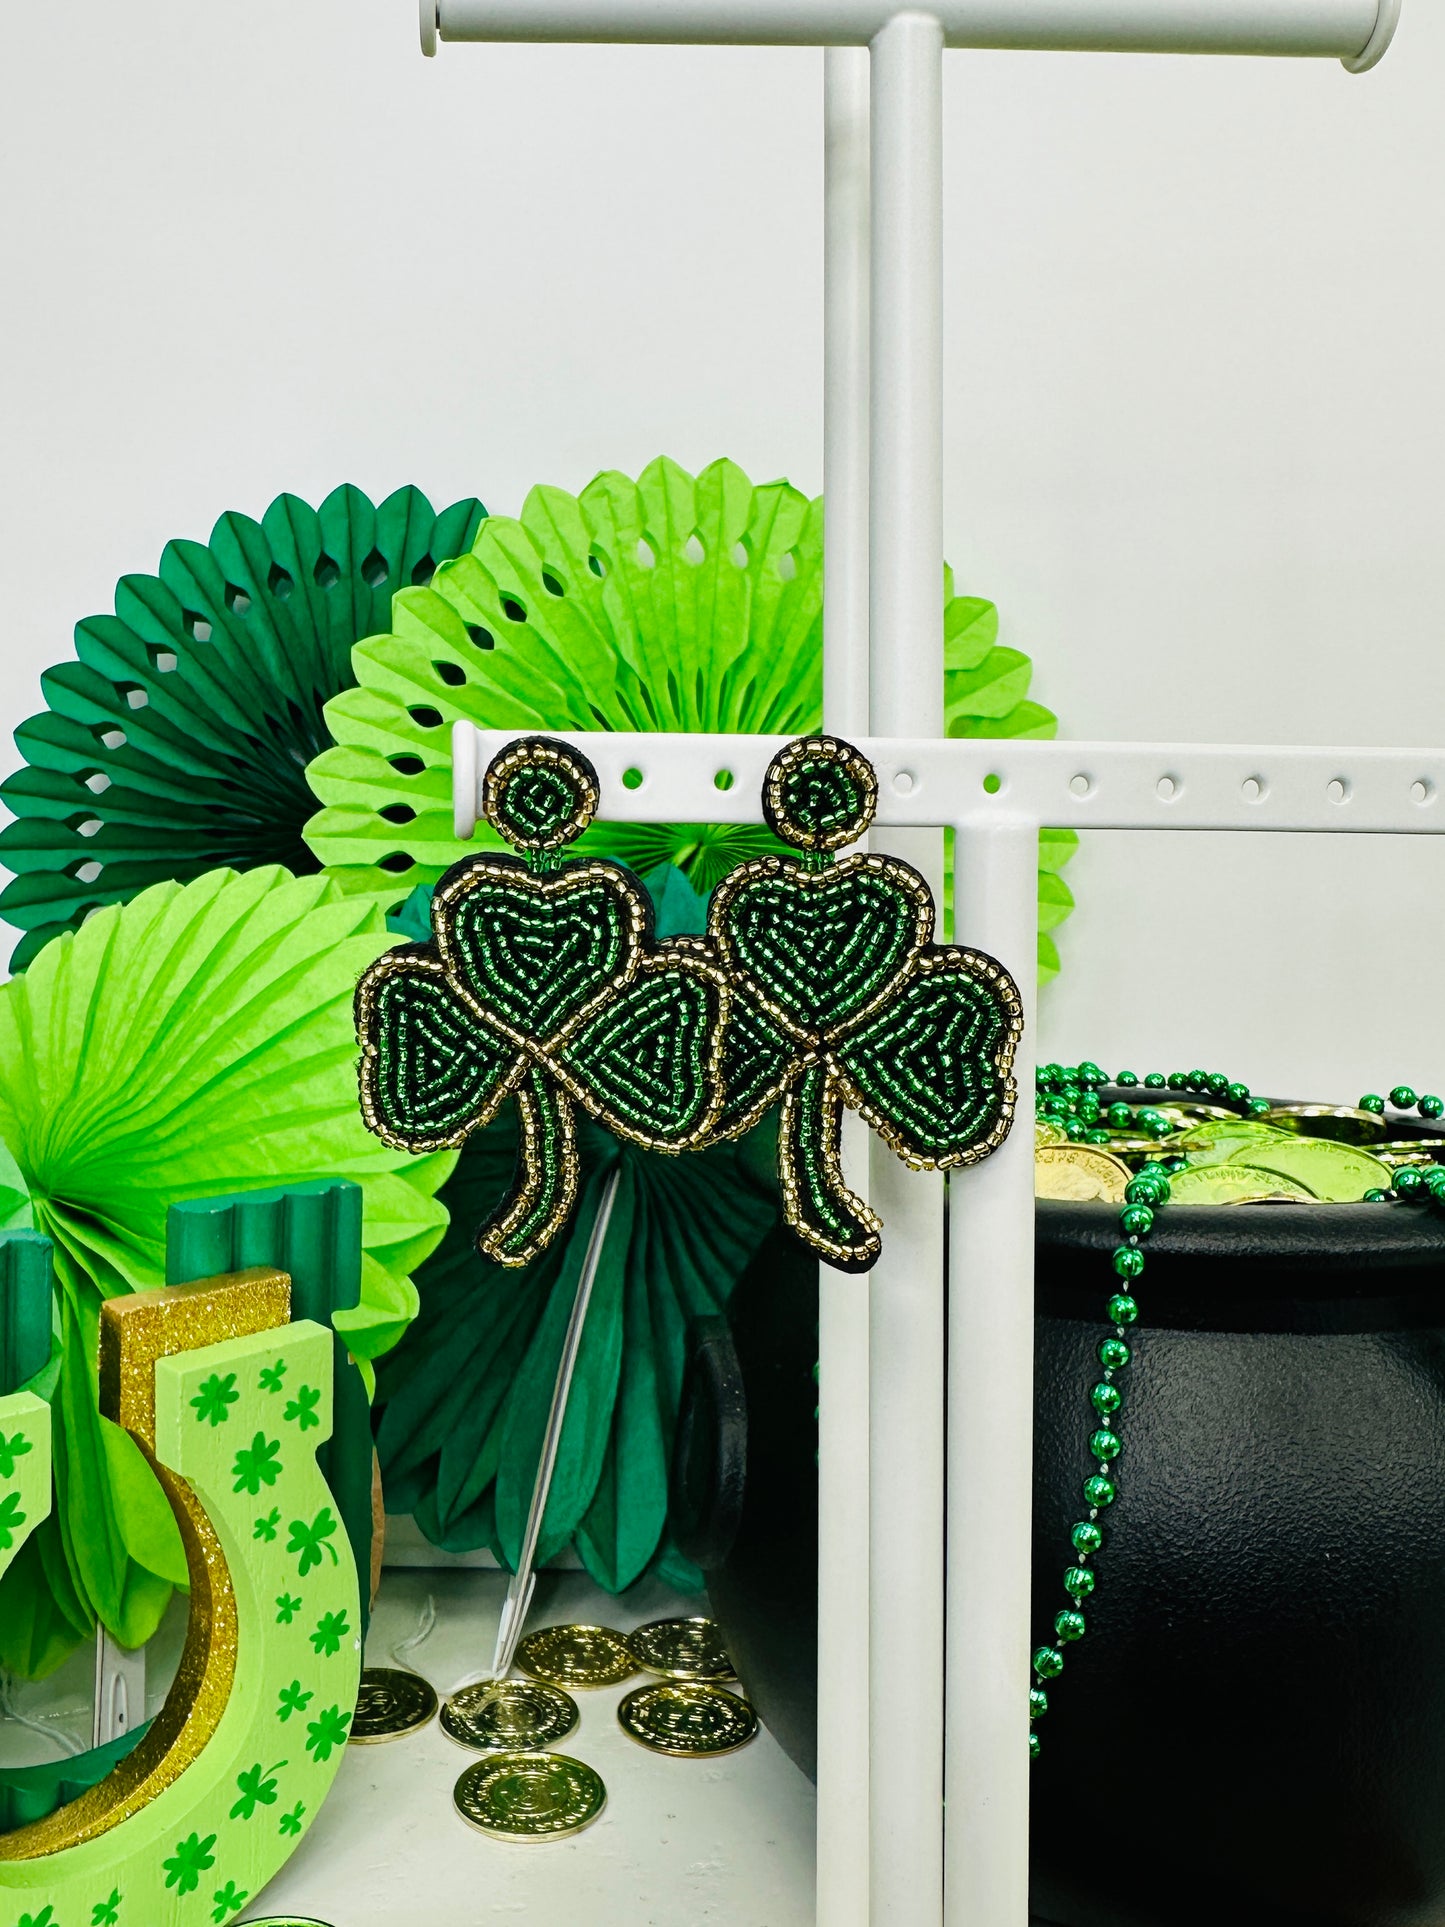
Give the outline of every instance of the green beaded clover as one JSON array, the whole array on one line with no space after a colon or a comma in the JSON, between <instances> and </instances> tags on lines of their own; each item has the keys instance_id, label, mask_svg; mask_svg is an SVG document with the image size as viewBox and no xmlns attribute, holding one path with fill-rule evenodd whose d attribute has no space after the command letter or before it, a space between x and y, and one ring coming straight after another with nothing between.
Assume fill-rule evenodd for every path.
<instances>
[{"instance_id":1,"label":"green beaded clover","mask_svg":"<svg viewBox=\"0 0 1445 1927\"><path fill-rule=\"evenodd\" d=\"M802 858L767 856L740 866L717 887L710 904L707 933L733 992L722 1068L727 1096L713 1136L738 1136L780 1104L779 1169L787 1222L837 1269L864 1271L879 1257L881 1221L844 1183L839 1159L843 1107L858 1111L912 1169L971 1165L999 1146L1012 1124L1016 1094L1011 1062L1023 1027L1019 989L995 960L964 947L932 943L936 911L928 884L913 868L890 856L854 854L835 861L834 852L866 832L877 804L875 771L855 748L832 737L809 737L791 744L768 766L763 799L766 821Z\"/></svg>"},{"instance_id":2,"label":"green beaded clover","mask_svg":"<svg viewBox=\"0 0 1445 1927\"><path fill-rule=\"evenodd\" d=\"M598 807L598 779L586 757L562 744L534 736L513 742L489 765L484 784L485 818L525 858L488 854L468 858L448 871L432 898L432 942L399 947L376 961L361 979L356 1002L362 1111L367 1125L391 1146L420 1153L459 1145L514 1096L521 1121L518 1173L511 1194L478 1233L479 1250L506 1266L524 1266L551 1241L571 1211L579 1180L574 1107L578 1104L614 1133L656 1150L675 1153L703 1142L721 1106L720 1058L728 1001L728 984L701 941L685 937L654 945L651 900L632 874L609 860L562 860L561 849L584 831Z\"/></svg>"}]
</instances>

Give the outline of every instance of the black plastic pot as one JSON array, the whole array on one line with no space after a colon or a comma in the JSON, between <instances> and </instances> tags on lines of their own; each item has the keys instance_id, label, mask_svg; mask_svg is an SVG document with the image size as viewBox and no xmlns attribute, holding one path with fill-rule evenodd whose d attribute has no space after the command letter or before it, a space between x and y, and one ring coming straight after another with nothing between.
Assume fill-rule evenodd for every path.
<instances>
[{"instance_id":1,"label":"black plastic pot","mask_svg":"<svg viewBox=\"0 0 1445 1927\"><path fill-rule=\"evenodd\" d=\"M1039 1927L1441 1927L1445 1920L1445 1217L1409 1206L1256 1207L1166 1212L1152 1240L1122 1424L1125 1448L1084 1641L1068 1648L1033 1766L1032 1908ZM798 1390L815 1351L811 1316L787 1308L803 1281L778 1279L734 1304L739 1373L751 1415L735 1543L708 1578L713 1608L763 1716L804 1761L798 1730L814 1708L814 1651L801 1636L813 1610L816 1495L811 1396ZM1061 1605L1070 1523L1082 1516L1089 1406L1118 1217L1112 1206L1038 1206L1034 1638L1043 1639ZM792 1399L806 1415L784 1423L772 1407Z\"/></svg>"}]
</instances>

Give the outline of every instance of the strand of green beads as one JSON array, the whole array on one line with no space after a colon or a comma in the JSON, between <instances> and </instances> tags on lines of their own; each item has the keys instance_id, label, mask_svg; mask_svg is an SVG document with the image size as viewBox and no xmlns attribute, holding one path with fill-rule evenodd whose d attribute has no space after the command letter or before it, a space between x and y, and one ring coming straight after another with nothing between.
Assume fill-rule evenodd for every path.
<instances>
[{"instance_id":1,"label":"strand of green beads","mask_svg":"<svg viewBox=\"0 0 1445 1927\"><path fill-rule=\"evenodd\" d=\"M1064 1671L1063 1647L1084 1637L1088 1626L1083 1608L1095 1588L1093 1560L1105 1544L1100 1517L1118 1496L1114 1470L1124 1445L1116 1424L1125 1400L1119 1379L1131 1362L1132 1352L1127 1336L1139 1316L1133 1287L1146 1268L1143 1244L1153 1229L1157 1213L1171 1196L1167 1176L1150 1166L1130 1181L1119 1222L1123 1241L1114 1250L1111 1261L1117 1282L1104 1314L1113 1330L1098 1346L1097 1357L1102 1370L1089 1394L1094 1423L1088 1446L1097 1468L1082 1484L1088 1513L1070 1529L1074 1558L1062 1574L1067 1603L1054 1619L1054 1641L1035 1650L1032 1662L1035 1679L1030 1691L1030 1755L1037 1758L1041 1743L1034 1724L1048 1709L1047 1683Z\"/></svg>"},{"instance_id":2,"label":"strand of green beads","mask_svg":"<svg viewBox=\"0 0 1445 1927\"><path fill-rule=\"evenodd\" d=\"M1402 1084L1393 1088L1389 1095L1389 1104L1399 1111L1416 1111L1420 1117L1428 1121L1438 1120L1445 1112L1445 1100L1434 1094L1418 1096L1410 1086ZM1386 1100L1377 1094L1369 1093L1360 1098L1358 1108L1382 1116L1386 1111Z\"/></svg>"},{"instance_id":3,"label":"strand of green beads","mask_svg":"<svg viewBox=\"0 0 1445 1927\"><path fill-rule=\"evenodd\" d=\"M1029 1741L1031 1758L1038 1758L1041 1742L1035 1724L1048 1710L1048 1684L1064 1671L1064 1647L1086 1635L1085 1604L1097 1584L1093 1561L1105 1543L1100 1517L1118 1496L1114 1470L1123 1448L1116 1421L1124 1402L1118 1378L1131 1362L1132 1350L1126 1335L1139 1317L1132 1286L1144 1271L1143 1243L1170 1194L1169 1175L1184 1166L1186 1159L1160 1159L1145 1166L1128 1184L1119 1224L1124 1240L1114 1251L1112 1261L1117 1283L1105 1311L1114 1331L1100 1343L1097 1356L1103 1372L1089 1393L1094 1419L1088 1446L1097 1468L1083 1483L1088 1513L1070 1529L1074 1558L1062 1574L1067 1603L1055 1616L1052 1642L1039 1647L1033 1654ZM1037 1114L1060 1125L1072 1141L1107 1144L1113 1131L1131 1130L1158 1139L1174 1134L1179 1125L1156 1107L1158 1101L1191 1096L1208 1099L1245 1117L1263 1115L1270 1107L1267 1100L1254 1098L1248 1086L1219 1073L1200 1069L1175 1073L1121 1071L1112 1082L1118 1090L1144 1092L1147 1101L1139 1105L1121 1099L1106 1108L1098 1095L1112 1080L1090 1059L1073 1066L1049 1062L1037 1071Z\"/></svg>"}]
</instances>

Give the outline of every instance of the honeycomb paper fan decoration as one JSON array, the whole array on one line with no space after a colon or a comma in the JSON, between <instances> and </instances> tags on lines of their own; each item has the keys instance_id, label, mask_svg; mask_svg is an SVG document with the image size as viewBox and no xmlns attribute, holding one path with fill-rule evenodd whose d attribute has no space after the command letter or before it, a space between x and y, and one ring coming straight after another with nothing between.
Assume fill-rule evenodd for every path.
<instances>
[{"instance_id":1,"label":"honeycomb paper fan decoration","mask_svg":"<svg viewBox=\"0 0 1445 1927\"><path fill-rule=\"evenodd\" d=\"M302 875L319 867L300 833L316 802L305 781L306 764L329 740L322 707L352 680L351 649L357 640L387 625L393 591L429 581L438 564L468 548L485 513L475 500L462 500L438 516L418 489L402 488L375 507L359 489L344 485L316 508L282 494L258 522L235 512L220 517L207 545L179 540L166 546L157 576L128 575L117 586L114 614L87 618L75 630L77 660L52 667L41 679L48 710L21 724L15 738L27 764L0 787L15 820L0 833L0 859L17 875L0 897L0 914L25 931L11 964L22 969L54 934L77 923L94 906L127 900L149 884L225 866L239 870L277 862Z\"/></svg>"},{"instance_id":2,"label":"honeycomb paper fan decoration","mask_svg":"<svg viewBox=\"0 0 1445 1927\"><path fill-rule=\"evenodd\" d=\"M412 1510L431 1541L456 1552L490 1546L505 1564L516 1565L563 1337L593 1219L608 1172L621 1163L621 1179L592 1295L538 1555L546 1560L572 1542L590 1574L607 1589L619 1591L653 1565L672 1583L696 1588L698 1576L666 1538L668 1476L689 1319L718 1312L779 1215L770 1135L675 1159L649 1156L584 1120L579 1131L583 1175L577 1211L560 1239L523 1270L505 1271L478 1259L471 1230L507 1187L515 1156L515 1126L508 1116L468 1140L447 1191L452 1221L444 1242L418 1275L422 1311L398 1349L380 1364L378 1446L389 1509Z\"/></svg>"},{"instance_id":3,"label":"honeycomb paper fan decoration","mask_svg":"<svg viewBox=\"0 0 1445 1927\"><path fill-rule=\"evenodd\" d=\"M148 1638L185 1566L170 1509L132 1441L98 1414L95 1369L100 1301L116 1293L163 1284L166 1212L173 1202L325 1176L355 1179L364 1191L362 1302L337 1320L354 1354L367 1361L395 1342L417 1307L410 1276L441 1239L446 1213L433 1195L454 1164L451 1155L417 1159L387 1150L358 1119L351 1001L357 975L389 942L378 907L317 875L300 879L269 866L155 886L125 905L105 908L39 954L26 974L0 987L0 1131L29 1189L36 1228L54 1241L63 1350L53 1400L58 1506L0 1585L0 1661L29 1676L49 1670L98 1618L127 1646Z\"/></svg>"},{"instance_id":4,"label":"honeycomb paper fan decoration","mask_svg":"<svg viewBox=\"0 0 1445 1927\"><path fill-rule=\"evenodd\" d=\"M735 463L717 460L696 477L660 458L635 481L613 471L598 476L577 498L551 486L532 490L519 517L484 521L470 552L439 569L429 588L402 591L394 601L390 633L367 639L355 651L356 684L326 706L335 747L322 752L307 774L324 807L307 826L307 840L326 865L379 864L404 895L489 839L464 846L452 833L450 726L459 719L514 732L609 729L806 734L821 726L823 506L783 482L755 486ZM955 596L945 582L949 732L995 736L1053 734L1053 715L1028 699L1029 660L996 644L997 611L980 599ZM673 861L705 892L739 862L781 847L762 826L600 824L577 848L614 854L642 874ZM1071 900L1056 870L1074 844L1061 832L1043 850L1040 907L1045 931L1066 916ZM1051 975L1058 956L1049 937L1041 940L1041 966Z\"/></svg>"}]
</instances>

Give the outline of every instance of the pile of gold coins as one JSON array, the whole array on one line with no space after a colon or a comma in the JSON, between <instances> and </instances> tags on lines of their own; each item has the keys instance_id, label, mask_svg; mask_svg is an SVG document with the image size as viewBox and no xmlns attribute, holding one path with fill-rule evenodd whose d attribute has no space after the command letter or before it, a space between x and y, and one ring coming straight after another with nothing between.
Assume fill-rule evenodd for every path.
<instances>
[{"instance_id":1,"label":"pile of gold coins","mask_svg":"<svg viewBox=\"0 0 1445 1927\"><path fill-rule=\"evenodd\" d=\"M1318 1104L1281 1104L1251 1118L1209 1103L1165 1102L1151 1107L1176 1127L1166 1136L1142 1136L1127 1129L1090 1132L1090 1142L1073 1141L1061 1123L1041 1118L1035 1125L1035 1189L1037 1197L1054 1200L1123 1204L1129 1179L1146 1163L1164 1158L1188 1161L1170 1175L1171 1204L1228 1205L1291 1203L1355 1203L1389 1191L1400 1168L1434 1163L1443 1149L1439 1135L1392 1139L1387 1118L1367 1110Z\"/></svg>"},{"instance_id":2,"label":"pile of gold coins","mask_svg":"<svg viewBox=\"0 0 1445 1927\"><path fill-rule=\"evenodd\" d=\"M577 1729L582 1715L572 1693L620 1685L642 1672L655 1678L622 1697L616 1719L629 1738L651 1751L675 1758L707 1758L735 1751L758 1733L757 1716L745 1698L719 1684L735 1677L715 1624L696 1617L654 1621L626 1635L595 1625L557 1625L531 1633L518 1646L516 1663L524 1677L474 1684L458 1690L440 1709L439 1729L455 1744L484 1756L462 1773L453 1792L455 1809L470 1825L494 1838L511 1841L555 1839L579 1832L599 1816L607 1800L604 1782L590 1765L553 1749ZM368 1668L363 1674L350 1740L363 1744L395 1739L425 1728L438 1713L438 1697L426 1680L408 1671Z\"/></svg>"}]
</instances>

